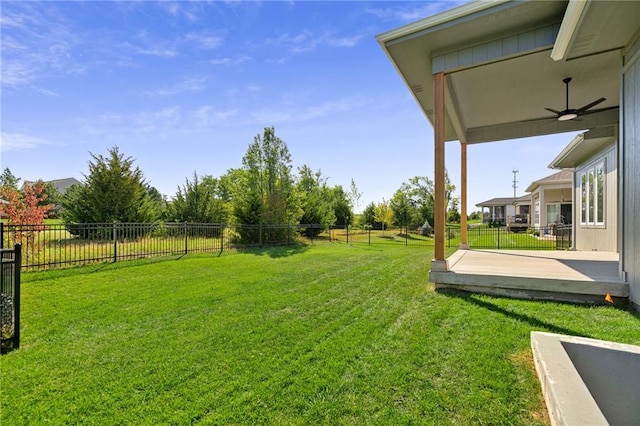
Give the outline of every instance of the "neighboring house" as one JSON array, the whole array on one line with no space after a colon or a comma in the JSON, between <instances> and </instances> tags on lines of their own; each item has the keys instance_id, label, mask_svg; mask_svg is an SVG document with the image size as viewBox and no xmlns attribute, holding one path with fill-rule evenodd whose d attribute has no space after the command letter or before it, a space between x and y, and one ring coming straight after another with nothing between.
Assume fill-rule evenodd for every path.
<instances>
[{"instance_id":1,"label":"neighboring house","mask_svg":"<svg viewBox=\"0 0 640 426\"><path fill-rule=\"evenodd\" d=\"M630 302L640 310L640 219L640 127L640 1L520 1L498 0L472 2L386 32L377 36L379 43L434 129L435 246L431 274L450 270L446 259L444 219L445 213L445 162L446 142L459 142L461 157L461 194L466 194L467 145L616 126L617 190L614 196L619 279L628 284ZM608 163L601 172L595 157L594 162L576 163L577 179L580 183L580 221L583 205L586 209L583 230L597 231L611 214L605 207L603 217L598 217L597 206L609 206L610 191L602 184L606 201L598 202L597 185L585 185L586 195L582 194L582 176L597 183L598 175L607 176ZM466 195L461 196L462 216L466 214ZM461 243L466 243L466 229L461 227Z\"/></svg>"},{"instance_id":2,"label":"neighboring house","mask_svg":"<svg viewBox=\"0 0 640 426\"><path fill-rule=\"evenodd\" d=\"M80 181L72 177L69 178L57 179L49 181L44 181L45 184L52 184L55 189L56 189L60 196L64 195L70 187L76 184L81 184ZM54 217L59 216L62 212L62 207L60 204L56 204L54 210L55 211L50 212L50 217ZM35 181L25 181L23 185L31 185L35 183Z\"/></svg>"},{"instance_id":3,"label":"neighboring house","mask_svg":"<svg viewBox=\"0 0 640 426\"><path fill-rule=\"evenodd\" d=\"M69 178L57 179L49 181L44 181L45 184L51 183L53 185L60 195L64 195L71 186L75 184L81 184L81 182L75 178L71 177ZM35 181L24 181L23 187L28 184L31 185L35 183Z\"/></svg>"},{"instance_id":4,"label":"neighboring house","mask_svg":"<svg viewBox=\"0 0 640 426\"><path fill-rule=\"evenodd\" d=\"M573 172L564 170L533 182L526 188L526 192L530 194L530 202L533 207L533 214L531 220L532 226L536 228L544 228L554 224L572 224L572 202Z\"/></svg>"},{"instance_id":5,"label":"neighboring house","mask_svg":"<svg viewBox=\"0 0 640 426\"><path fill-rule=\"evenodd\" d=\"M618 207L617 203L618 187L618 171L616 143L618 130L612 126L597 129L576 136L551 163L550 167L568 170L560 173L566 173L571 174L574 204L574 227L573 244L575 249L580 250L618 252Z\"/></svg>"},{"instance_id":6,"label":"neighboring house","mask_svg":"<svg viewBox=\"0 0 640 426\"><path fill-rule=\"evenodd\" d=\"M530 211L531 201L530 196L526 195L518 198L511 197L495 198L477 204L475 205L481 209L483 222L492 226L505 226L516 221L516 216L519 220L524 220L524 223L528 223Z\"/></svg>"}]
</instances>

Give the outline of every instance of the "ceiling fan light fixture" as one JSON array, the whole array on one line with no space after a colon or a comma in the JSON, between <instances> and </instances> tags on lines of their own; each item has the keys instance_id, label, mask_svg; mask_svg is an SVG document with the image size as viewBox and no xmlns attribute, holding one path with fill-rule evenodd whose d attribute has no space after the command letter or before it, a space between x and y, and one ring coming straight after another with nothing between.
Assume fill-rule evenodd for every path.
<instances>
[{"instance_id":1,"label":"ceiling fan light fixture","mask_svg":"<svg viewBox=\"0 0 640 426\"><path fill-rule=\"evenodd\" d=\"M578 115L575 113L566 113L559 116L558 116L557 120L560 121L568 121L577 118Z\"/></svg>"}]
</instances>

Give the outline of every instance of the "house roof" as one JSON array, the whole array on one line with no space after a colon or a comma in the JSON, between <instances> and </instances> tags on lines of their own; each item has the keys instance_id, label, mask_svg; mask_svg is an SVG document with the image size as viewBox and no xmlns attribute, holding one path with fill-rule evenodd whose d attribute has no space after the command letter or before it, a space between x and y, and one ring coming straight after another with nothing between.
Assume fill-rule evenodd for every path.
<instances>
[{"instance_id":1,"label":"house roof","mask_svg":"<svg viewBox=\"0 0 640 426\"><path fill-rule=\"evenodd\" d=\"M614 126L599 128L576 136L554 159L549 166L550 168L561 169L572 169L582 164L597 153L615 143L616 134Z\"/></svg>"},{"instance_id":2,"label":"house roof","mask_svg":"<svg viewBox=\"0 0 640 426\"><path fill-rule=\"evenodd\" d=\"M64 194L68 188L75 184L80 184L81 182L75 178L71 177L68 178L56 179L48 181L45 181L45 183L51 183L56 189L60 194ZM35 183L35 181L25 181L23 185L31 184Z\"/></svg>"},{"instance_id":3,"label":"house roof","mask_svg":"<svg viewBox=\"0 0 640 426\"><path fill-rule=\"evenodd\" d=\"M527 187L525 191L529 193L535 191L538 187L542 186L551 185L562 185L571 187L573 180L573 171L569 170L563 170L553 174L540 179L533 182Z\"/></svg>"},{"instance_id":4,"label":"house roof","mask_svg":"<svg viewBox=\"0 0 640 426\"><path fill-rule=\"evenodd\" d=\"M433 125L433 73L445 73L445 140L478 143L581 130L617 123L620 87L621 52L640 28L640 1L521 1L500 0L470 3L379 35L378 41L429 120ZM598 111L584 116L580 120L558 121L545 107L563 111L566 106L566 87L562 79L571 76L569 108L580 108L603 96L606 100L593 109Z\"/></svg>"},{"instance_id":5,"label":"house roof","mask_svg":"<svg viewBox=\"0 0 640 426\"><path fill-rule=\"evenodd\" d=\"M516 203L520 205L526 204L530 204L531 199L529 195L524 195L524 196L513 198L515 197L503 197L495 198L476 204L476 207L482 207L501 206L512 205Z\"/></svg>"}]
</instances>

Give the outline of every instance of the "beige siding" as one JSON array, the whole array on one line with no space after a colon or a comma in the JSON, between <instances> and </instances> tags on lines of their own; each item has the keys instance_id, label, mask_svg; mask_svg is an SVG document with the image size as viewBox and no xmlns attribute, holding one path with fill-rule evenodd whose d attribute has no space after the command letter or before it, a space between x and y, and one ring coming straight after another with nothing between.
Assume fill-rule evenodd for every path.
<instances>
[{"instance_id":1,"label":"beige siding","mask_svg":"<svg viewBox=\"0 0 640 426\"><path fill-rule=\"evenodd\" d=\"M623 76L622 101L622 131L620 147L621 152L622 182L621 194L622 210L621 214L622 230L622 245L621 268L625 271L630 288L630 299L636 306L640 306L640 165L640 52L640 39L638 39L625 60L625 67Z\"/></svg>"},{"instance_id":2,"label":"beige siding","mask_svg":"<svg viewBox=\"0 0 640 426\"><path fill-rule=\"evenodd\" d=\"M617 207L617 158L615 144L588 160L580 167L576 169L576 176L574 212L575 240L575 249L581 251L605 251L618 252L617 237L617 222L618 218ZM597 226L581 224L581 187L580 177L583 172L602 162L603 160L605 165L605 198L604 225Z\"/></svg>"}]
</instances>

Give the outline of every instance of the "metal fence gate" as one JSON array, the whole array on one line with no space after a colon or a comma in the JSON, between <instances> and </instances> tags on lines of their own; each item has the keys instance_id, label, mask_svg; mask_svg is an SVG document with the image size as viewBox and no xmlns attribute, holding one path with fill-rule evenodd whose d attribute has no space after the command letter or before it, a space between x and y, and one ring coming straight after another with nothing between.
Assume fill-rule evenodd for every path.
<instances>
[{"instance_id":1,"label":"metal fence gate","mask_svg":"<svg viewBox=\"0 0 640 426\"><path fill-rule=\"evenodd\" d=\"M20 344L20 280L21 258L21 244L16 244L13 249L0 249L1 270L0 271L0 313L1 335L1 352L4 353L12 349L18 349Z\"/></svg>"}]
</instances>

